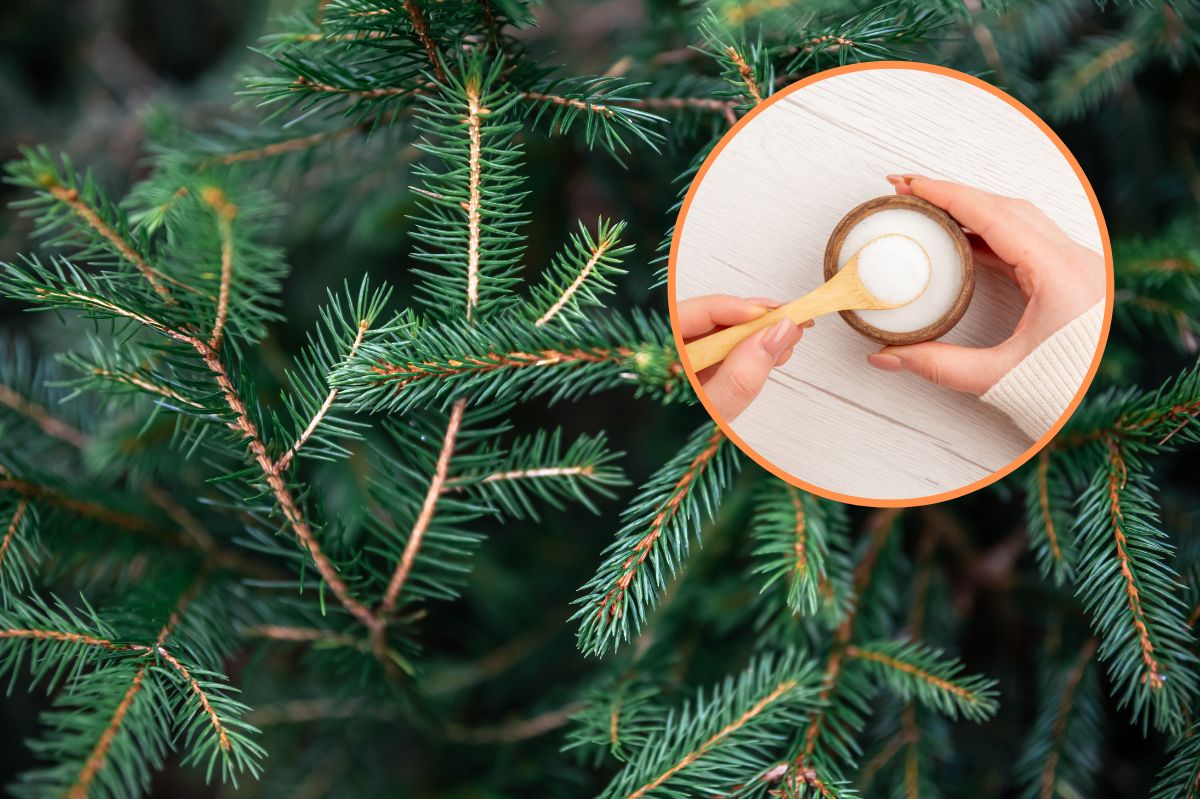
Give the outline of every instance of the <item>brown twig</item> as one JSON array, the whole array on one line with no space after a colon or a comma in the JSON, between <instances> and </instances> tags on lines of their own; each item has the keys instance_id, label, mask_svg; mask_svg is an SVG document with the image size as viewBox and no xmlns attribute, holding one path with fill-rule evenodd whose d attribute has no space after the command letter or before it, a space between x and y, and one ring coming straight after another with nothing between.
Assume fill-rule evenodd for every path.
<instances>
[{"instance_id":1,"label":"brown twig","mask_svg":"<svg viewBox=\"0 0 1200 799\"><path fill-rule=\"evenodd\" d=\"M319 573L341 604L354 616L372 630L379 626L375 615L364 605L351 595L348 587L320 547L313 531L286 482L277 471L257 428L217 352L201 339L192 337L191 343L212 374L235 419L232 425L246 437L251 454L259 467L286 520L302 546L307 550Z\"/></svg>"},{"instance_id":2,"label":"brown twig","mask_svg":"<svg viewBox=\"0 0 1200 799\"><path fill-rule=\"evenodd\" d=\"M15 507L3 538L0 542L0 569L2 569L6 554L26 512L28 504L28 500L22 496Z\"/></svg>"},{"instance_id":3,"label":"brown twig","mask_svg":"<svg viewBox=\"0 0 1200 799\"><path fill-rule=\"evenodd\" d=\"M730 735L736 732L793 689L797 684L795 680L786 680L779 683L741 715L705 741L698 747L687 754L657 777L629 794L625 799L639 799L659 787L678 773L699 759Z\"/></svg>"},{"instance_id":4,"label":"brown twig","mask_svg":"<svg viewBox=\"0 0 1200 799\"><path fill-rule=\"evenodd\" d=\"M763 98L751 68L739 51L731 46L726 48L726 55L735 66L749 94L755 105L762 102Z\"/></svg>"},{"instance_id":5,"label":"brown twig","mask_svg":"<svg viewBox=\"0 0 1200 799\"><path fill-rule=\"evenodd\" d=\"M162 275L147 263L142 255L114 229L101 218L95 209L82 200L77 189L64 187L53 175L47 174L40 177L40 183L54 198L68 207L90 228L113 245L121 256L141 272L160 296L169 303L175 302L169 290L162 282Z\"/></svg>"},{"instance_id":6,"label":"brown twig","mask_svg":"<svg viewBox=\"0 0 1200 799\"><path fill-rule=\"evenodd\" d=\"M519 352L497 353L493 352L482 358L452 359L443 364L429 362L398 364L382 362L372 367L372 371L384 377L405 376L394 385L397 391L416 381L457 376L462 374L491 372L509 368L533 368L571 364L603 363L608 362L620 363L634 354L633 350L624 347L610 348L577 348L568 351L554 350L543 350L533 353Z\"/></svg>"},{"instance_id":7,"label":"brown twig","mask_svg":"<svg viewBox=\"0 0 1200 799\"><path fill-rule=\"evenodd\" d=\"M31 420L48 435L65 442L77 448L82 448L85 442L85 436L83 432L52 415L46 408L29 400L7 386L0 384L0 403Z\"/></svg>"},{"instance_id":8,"label":"brown twig","mask_svg":"<svg viewBox=\"0 0 1200 799\"><path fill-rule=\"evenodd\" d=\"M86 799L93 781L106 762L107 755L121 727L125 717L133 705L143 685L148 662L143 662L137 668L126 692L117 706L108 724L97 741L72 787L66 795L67 799ZM185 591L156 638L155 648L159 649L181 619L182 613L206 580L208 574L202 573ZM152 651L150 647L140 646L127 646L122 648Z\"/></svg>"},{"instance_id":9,"label":"brown twig","mask_svg":"<svg viewBox=\"0 0 1200 799\"><path fill-rule=\"evenodd\" d=\"M393 611L400 593L409 575L435 512L447 475L455 444L462 422L466 401L458 400L453 405L434 473L431 478L422 507L410 533L400 560L390 580L384 597L378 611L379 617L385 617Z\"/></svg>"},{"instance_id":10,"label":"brown twig","mask_svg":"<svg viewBox=\"0 0 1200 799\"><path fill-rule=\"evenodd\" d=\"M325 399L304 430L293 445L281 456L276 461L273 468L277 473L285 470L295 456L313 434L332 406L338 394L337 387L330 389ZM370 324L368 320L364 319L359 321L356 337L353 341L345 360L347 362L353 360L356 355Z\"/></svg>"},{"instance_id":11,"label":"brown twig","mask_svg":"<svg viewBox=\"0 0 1200 799\"><path fill-rule=\"evenodd\" d=\"M867 650L851 645L846 648L846 656L852 659L863 660L877 663L891 669L904 673L941 690L951 693L972 704L977 703L980 699L976 694L950 681L938 677L925 670L914 665L871 650Z\"/></svg>"},{"instance_id":12,"label":"brown twig","mask_svg":"<svg viewBox=\"0 0 1200 799\"><path fill-rule=\"evenodd\" d=\"M467 260L467 290L466 319L471 321L478 300L478 295L481 223L480 218L481 196L482 127L481 114L485 112L480 106L480 99L477 86L470 82L466 88L468 104L466 121L469 140L468 165L468 199L465 207L468 225Z\"/></svg>"},{"instance_id":13,"label":"brown twig","mask_svg":"<svg viewBox=\"0 0 1200 799\"><path fill-rule=\"evenodd\" d=\"M207 345L214 350L219 350L224 329L228 317L234 259L234 242L232 225L237 213L237 207L229 202L224 193L219 188L210 186L203 190L202 195L203 201L212 208L217 218L218 233L220 239L221 265L218 301L212 330Z\"/></svg>"},{"instance_id":14,"label":"brown twig","mask_svg":"<svg viewBox=\"0 0 1200 799\"><path fill-rule=\"evenodd\" d=\"M402 4L411 21L414 32L421 43L440 83L444 83L446 78L438 52L421 9L415 0L403 0Z\"/></svg>"},{"instance_id":15,"label":"brown twig","mask_svg":"<svg viewBox=\"0 0 1200 799\"><path fill-rule=\"evenodd\" d=\"M218 736L218 744L223 751L229 751L231 745L225 727L220 718L212 706L207 695L196 680L182 663L161 646L157 646L156 650L160 656L176 669L188 684L196 696L202 710L208 717Z\"/></svg>"},{"instance_id":16,"label":"brown twig","mask_svg":"<svg viewBox=\"0 0 1200 799\"><path fill-rule=\"evenodd\" d=\"M219 163L224 165L265 159L289 153L302 151L328 141L333 141L350 135L360 130L361 126L357 124L331 131L325 131L270 144L260 147L228 153L216 159Z\"/></svg>"},{"instance_id":17,"label":"brown twig","mask_svg":"<svg viewBox=\"0 0 1200 799\"><path fill-rule=\"evenodd\" d=\"M1054 561L1062 562L1062 554L1051 512L1048 485L1048 476L1050 460L1050 452L1047 448L1039 454L1037 470L1037 480L1039 499L1039 505L1046 534Z\"/></svg>"},{"instance_id":18,"label":"brown twig","mask_svg":"<svg viewBox=\"0 0 1200 799\"><path fill-rule=\"evenodd\" d=\"M695 456L675 485L668 500L655 516L645 534L634 547L632 552L621 566L622 573L615 585L602 599L597 610L599 617L615 621L620 615L629 588L642 566L649 557L659 537L678 512L680 505L717 452L724 438L723 432L716 425L705 448Z\"/></svg>"},{"instance_id":19,"label":"brown twig","mask_svg":"<svg viewBox=\"0 0 1200 799\"><path fill-rule=\"evenodd\" d=\"M598 243L592 251L588 260L578 275L544 314L536 320L535 327L541 327L555 317L570 301L572 297L584 283L613 243L611 239L606 238Z\"/></svg>"},{"instance_id":20,"label":"brown twig","mask_svg":"<svg viewBox=\"0 0 1200 799\"><path fill-rule=\"evenodd\" d=\"M1121 505L1120 491L1124 489L1127 473L1124 457L1117 443L1108 439L1109 469L1108 491L1110 506L1110 521L1118 560L1134 628L1137 634L1142 659L1146 672L1142 677L1142 682L1148 685L1152 691L1162 689L1166 679L1163 668L1155 656L1138 587L1132 569L1123 527L1124 521Z\"/></svg>"}]
</instances>

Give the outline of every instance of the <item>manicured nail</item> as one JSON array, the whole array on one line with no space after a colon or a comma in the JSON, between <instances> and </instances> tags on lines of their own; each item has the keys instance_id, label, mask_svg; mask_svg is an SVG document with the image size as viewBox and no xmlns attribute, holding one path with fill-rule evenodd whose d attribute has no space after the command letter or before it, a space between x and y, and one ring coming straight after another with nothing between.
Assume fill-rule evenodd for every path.
<instances>
[{"instance_id":1,"label":"manicured nail","mask_svg":"<svg viewBox=\"0 0 1200 799\"><path fill-rule=\"evenodd\" d=\"M779 357L785 349L795 343L798 338L798 327L788 319L782 319L766 332L762 340L762 347L775 359Z\"/></svg>"},{"instance_id":2,"label":"manicured nail","mask_svg":"<svg viewBox=\"0 0 1200 799\"><path fill-rule=\"evenodd\" d=\"M904 175L890 174L886 176L886 180L894 186L908 183Z\"/></svg>"},{"instance_id":3,"label":"manicured nail","mask_svg":"<svg viewBox=\"0 0 1200 799\"><path fill-rule=\"evenodd\" d=\"M750 297L744 299L747 301L769 309L780 307L781 303L773 299L762 297Z\"/></svg>"},{"instance_id":4,"label":"manicured nail","mask_svg":"<svg viewBox=\"0 0 1200 799\"><path fill-rule=\"evenodd\" d=\"M876 368L886 371L895 372L903 370L903 362L899 357L891 354L879 353L871 353L867 359L869 364Z\"/></svg>"},{"instance_id":5,"label":"manicured nail","mask_svg":"<svg viewBox=\"0 0 1200 799\"><path fill-rule=\"evenodd\" d=\"M812 328L815 324L815 320L810 319L801 324L800 327L805 329Z\"/></svg>"}]
</instances>

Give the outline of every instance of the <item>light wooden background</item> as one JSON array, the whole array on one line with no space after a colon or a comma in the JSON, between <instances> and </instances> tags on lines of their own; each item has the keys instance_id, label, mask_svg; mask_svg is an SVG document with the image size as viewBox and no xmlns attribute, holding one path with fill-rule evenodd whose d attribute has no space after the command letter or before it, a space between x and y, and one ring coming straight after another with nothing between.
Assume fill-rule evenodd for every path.
<instances>
[{"instance_id":1,"label":"light wooden background","mask_svg":"<svg viewBox=\"0 0 1200 799\"><path fill-rule=\"evenodd\" d=\"M758 115L722 150L698 189L682 227L675 287L680 300L714 292L790 300L821 285L824 244L837 221L860 201L893 192L884 175L909 172L971 184L987 190L1032 200L1078 242L1099 251L1102 245L1096 219L1077 177L1053 143L1018 111L982 89L946 76L903 69L882 69L835 76L790 94ZM868 500L919 498L965 486L1009 464L1032 444L1006 417L971 396L932 386L910 374L879 372L865 361L879 347L831 314L807 331L788 364L775 370L759 398L731 424L740 437L761 456L805 482ZM943 341L983 347L1005 339L1019 317L1022 301L1016 288L979 266L975 297L964 319Z\"/></svg>"}]
</instances>

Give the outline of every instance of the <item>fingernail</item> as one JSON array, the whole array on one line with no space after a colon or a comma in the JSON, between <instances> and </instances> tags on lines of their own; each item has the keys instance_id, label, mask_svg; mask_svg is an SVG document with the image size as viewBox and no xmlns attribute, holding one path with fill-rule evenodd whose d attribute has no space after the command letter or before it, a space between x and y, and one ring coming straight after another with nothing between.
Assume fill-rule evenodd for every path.
<instances>
[{"instance_id":1,"label":"fingernail","mask_svg":"<svg viewBox=\"0 0 1200 799\"><path fill-rule=\"evenodd\" d=\"M773 299L762 297L750 297L744 299L747 301L771 309L781 306L781 303Z\"/></svg>"},{"instance_id":2,"label":"fingernail","mask_svg":"<svg viewBox=\"0 0 1200 799\"><path fill-rule=\"evenodd\" d=\"M886 371L895 372L903 370L903 362L899 357L891 354L879 353L871 353L867 358L869 364L876 368Z\"/></svg>"},{"instance_id":3,"label":"fingernail","mask_svg":"<svg viewBox=\"0 0 1200 799\"><path fill-rule=\"evenodd\" d=\"M766 332L762 340L762 346L774 359L779 357L787 347L792 345L798 337L796 324L787 319L782 319Z\"/></svg>"},{"instance_id":4,"label":"fingernail","mask_svg":"<svg viewBox=\"0 0 1200 799\"><path fill-rule=\"evenodd\" d=\"M894 186L908 183L903 175L894 174L886 175L886 180Z\"/></svg>"},{"instance_id":5,"label":"fingernail","mask_svg":"<svg viewBox=\"0 0 1200 799\"><path fill-rule=\"evenodd\" d=\"M805 329L812 328L815 324L815 320L810 319L802 323L801 327Z\"/></svg>"}]
</instances>

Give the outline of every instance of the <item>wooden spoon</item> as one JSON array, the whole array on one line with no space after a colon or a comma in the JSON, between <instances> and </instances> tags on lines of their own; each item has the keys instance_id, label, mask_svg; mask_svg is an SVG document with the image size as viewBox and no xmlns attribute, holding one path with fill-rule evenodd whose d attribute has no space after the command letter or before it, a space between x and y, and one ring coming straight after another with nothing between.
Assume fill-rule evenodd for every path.
<instances>
[{"instance_id":1,"label":"wooden spoon","mask_svg":"<svg viewBox=\"0 0 1200 799\"><path fill-rule=\"evenodd\" d=\"M736 345L752 334L772 326L785 317L798 324L821 315L846 310L884 310L904 306L916 300L928 287L931 271L928 255L922 246L911 237L901 234L886 234L870 240L854 253L841 269L823 285L806 295L770 311L757 319L725 329L688 343L685 348L690 365L697 372L724 360ZM878 274L886 270L889 265L881 250L873 246L889 238L903 239L919 250L924 259L925 279L919 291L897 302L888 302L872 293L860 277L860 258L868 252L867 268Z\"/></svg>"}]
</instances>

